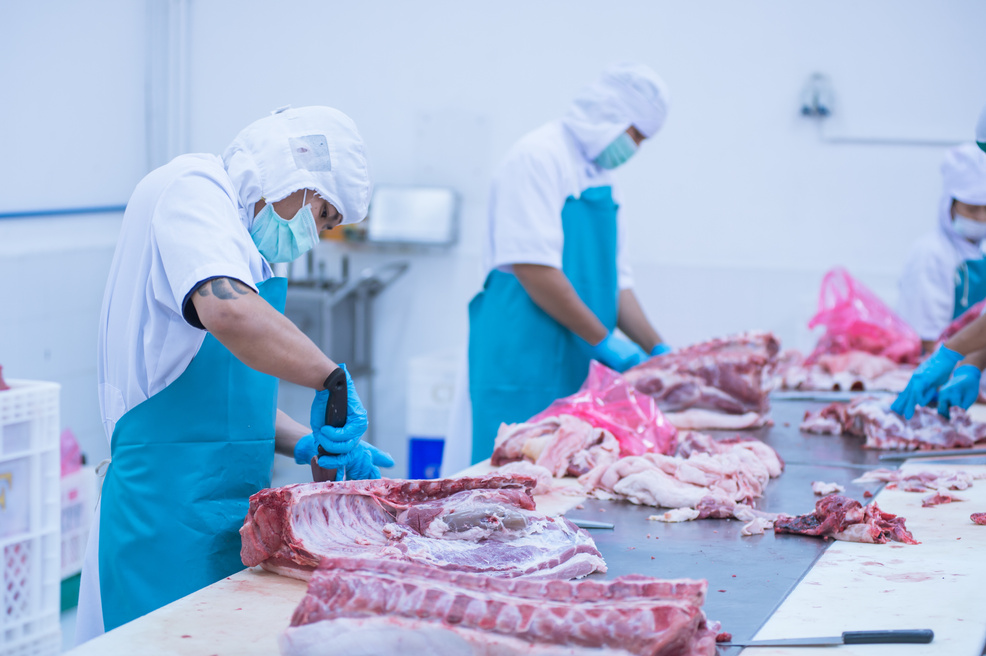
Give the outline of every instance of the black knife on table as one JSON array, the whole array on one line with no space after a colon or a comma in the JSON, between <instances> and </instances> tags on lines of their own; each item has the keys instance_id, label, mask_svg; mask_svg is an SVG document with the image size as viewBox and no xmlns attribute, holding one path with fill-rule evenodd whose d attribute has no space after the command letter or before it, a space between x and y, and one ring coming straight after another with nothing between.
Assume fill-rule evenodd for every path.
<instances>
[{"instance_id":1,"label":"black knife on table","mask_svg":"<svg viewBox=\"0 0 986 656\"><path fill-rule=\"evenodd\" d=\"M932 630L926 629L913 630L855 631L844 631L840 636L822 637L794 638L717 643L717 647L768 647L791 646L816 647L832 646L854 644L880 644L903 643L926 644L932 642L934 635Z\"/></svg>"}]
</instances>

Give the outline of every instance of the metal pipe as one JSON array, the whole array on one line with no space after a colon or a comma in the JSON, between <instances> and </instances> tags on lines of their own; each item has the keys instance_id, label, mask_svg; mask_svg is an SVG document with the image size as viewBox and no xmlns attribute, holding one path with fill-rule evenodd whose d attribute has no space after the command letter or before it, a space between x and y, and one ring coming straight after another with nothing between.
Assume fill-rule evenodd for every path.
<instances>
[{"instance_id":1,"label":"metal pipe","mask_svg":"<svg viewBox=\"0 0 986 656\"><path fill-rule=\"evenodd\" d=\"M29 210L0 213L0 219L24 218L44 216L78 215L85 214L121 213L125 211L127 205L109 205L107 206L76 207L53 209Z\"/></svg>"}]
</instances>

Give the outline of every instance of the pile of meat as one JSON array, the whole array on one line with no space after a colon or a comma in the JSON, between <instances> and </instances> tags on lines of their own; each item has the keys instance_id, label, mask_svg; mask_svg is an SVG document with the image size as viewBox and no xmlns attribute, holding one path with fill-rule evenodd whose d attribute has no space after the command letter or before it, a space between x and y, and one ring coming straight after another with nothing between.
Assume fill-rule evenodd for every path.
<instances>
[{"instance_id":1,"label":"pile of meat","mask_svg":"<svg viewBox=\"0 0 986 656\"><path fill-rule=\"evenodd\" d=\"M928 507L965 500L950 492L968 489L977 478L986 478L986 474L973 474L966 471L953 469L941 471L928 469L924 470L907 469L903 470L875 469L868 472L853 482L863 484L874 482L886 483L886 489L899 489L906 492L932 493L922 499L922 507Z\"/></svg>"},{"instance_id":2,"label":"pile of meat","mask_svg":"<svg viewBox=\"0 0 986 656\"><path fill-rule=\"evenodd\" d=\"M523 462L528 469L520 473L537 474L532 467L557 477L576 475L584 493L599 498L620 498L639 504L676 510L659 517L665 521L680 521L710 517L735 517L748 521L765 515L752 509L751 504L762 495L769 479L781 475L784 462L771 447L753 438L736 437L717 440L706 434L691 432L683 433L675 456L653 453L620 458L611 436L574 417L562 416L537 423L503 426L497 438L491 462L494 466L514 467Z\"/></svg>"},{"instance_id":3,"label":"pile of meat","mask_svg":"<svg viewBox=\"0 0 986 656\"><path fill-rule=\"evenodd\" d=\"M801 431L819 434L847 434L865 438L864 448L873 449L920 450L966 448L986 438L986 424L972 421L966 412L956 406L951 408L949 419L943 418L934 409L918 406L912 419L906 420L889 409L893 398L861 397L847 403L835 402L817 411L808 411L801 425Z\"/></svg>"},{"instance_id":4,"label":"pile of meat","mask_svg":"<svg viewBox=\"0 0 986 656\"><path fill-rule=\"evenodd\" d=\"M880 510L875 501L865 506L855 500L838 494L831 494L818 501L814 512L796 517L780 516L774 522L774 532L805 535L847 541L882 544L892 541L902 542L908 544L918 544L906 527L904 518Z\"/></svg>"},{"instance_id":5,"label":"pile of meat","mask_svg":"<svg viewBox=\"0 0 986 656\"><path fill-rule=\"evenodd\" d=\"M563 517L548 517L536 511L532 493L536 481L528 477L494 475L478 478L442 479L432 481L374 480L300 484L260 491L251 497L248 513L241 531L241 558L246 567L258 565L276 573L306 579L324 558L355 556L428 565L447 570L473 572L508 578L519 577L569 579L606 571L605 563L590 536Z\"/></svg>"},{"instance_id":6,"label":"pile of meat","mask_svg":"<svg viewBox=\"0 0 986 656\"><path fill-rule=\"evenodd\" d=\"M776 372L775 387L780 390L819 391L884 391L899 392L904 389L915 369L915 365L909 363L901 364L888 357L857 350L841 353L826 353L819 355L809 362L801 353L795 350L788 350L781 355Z\"/></svg>"},{"instance_id":7,"label":"pile of meat","mask_svg":"<svg viewBox=\"0 0 986 656\"><path fill-rule=\"evenodd\" d=\"M769 410L769 386L779 350L779 341L769 332L748 332L742 334L700 343L667 354L654 357L624 372L624 378L639 391L650 396L674 426L687 430L733 430L760 426L766 423Z\"/></svg>"},{"instance_id":8,"label":"pile of meat","mask_svg":"<svg viewBox=\"0 0 986 656\"><path fill-rule=\"evenodd\" d=\"M718 623L708 623L702 610L708 582L683 579L661 580L634 574L609 581L548 582L498 579L469 573L450 572L410 563L350 558L326 559L310 579L307 593L292 617L290 628L279 638L282 656L370 656L399 653L438 656L603 656L713 656Z\"/></svg>"}]
</instances>

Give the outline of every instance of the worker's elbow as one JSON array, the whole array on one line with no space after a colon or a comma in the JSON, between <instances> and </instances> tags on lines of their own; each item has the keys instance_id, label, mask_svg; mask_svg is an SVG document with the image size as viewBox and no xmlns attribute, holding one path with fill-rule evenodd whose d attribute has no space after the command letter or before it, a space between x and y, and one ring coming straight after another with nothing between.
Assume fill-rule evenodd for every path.
<instances>
[{"instance_id":1,"label":"worker's elbow","mask_svg":"<svg viewBox=\"0 0 986 656\"><path fill-rule=\"evenodd\" d=\"M234 335L246 325L249 314L247 303L215 299L208 299L194 303L199 319L203 327L218 338L229 335Z\"/></svg>"}]
</instances>

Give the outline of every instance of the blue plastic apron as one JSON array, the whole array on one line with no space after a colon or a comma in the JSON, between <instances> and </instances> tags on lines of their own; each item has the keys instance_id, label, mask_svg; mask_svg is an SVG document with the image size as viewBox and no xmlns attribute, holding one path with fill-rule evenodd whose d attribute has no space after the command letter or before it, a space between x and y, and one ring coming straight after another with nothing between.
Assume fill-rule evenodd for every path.
<instances>
[{"instance_id":1,"label":"blue plastic apron","mask_svg":"<svg viewBox=\"0 0 986 656\"><path fill-rule=\"evenodd\" d=\"M128 411L117 423L111 442L111 461L102 488L98 549L101 607L106 632L243 569L238 531L247 513L249 496L269 486L274 456L274 431L278 379L245 366L209 333L201 347L181 376L160 392ZM272 278L258 285L261 297L283 313L287 286L286 278Z\"/></svg>"},{"instance_id":2,"label":"blue plastic apron","mask_svg":"<svg viewBox=\"0 0 986 656\"><path fill-rule=\"evenodd\" d=\"M482 291L470 301L469 379L473 434L472 463L489 458L500 422L512 423L525 421L557 399L573 394L586 379L590 360L584 341L553 319L535 304L514 275L494 269L487 278ZM562 269L580 297L610 331L616 326L618 295L617 258L617 206L613 200L610 186L586 189L578 200L571 196L566 200L561 216L564 238Z\"/></svg>"},{"instance_id":3,"label":"blue plastic apron","mask_svg":"<svg viewBox=\"0 0 986 656\"><path fill-rule=\"evenodd\" d=\"M966 260L956 271L956 281L954 295L955 301L954 305L953 320L961 315L972 306L986 298L986 259Z\"/></svg>"}]
</instances>

